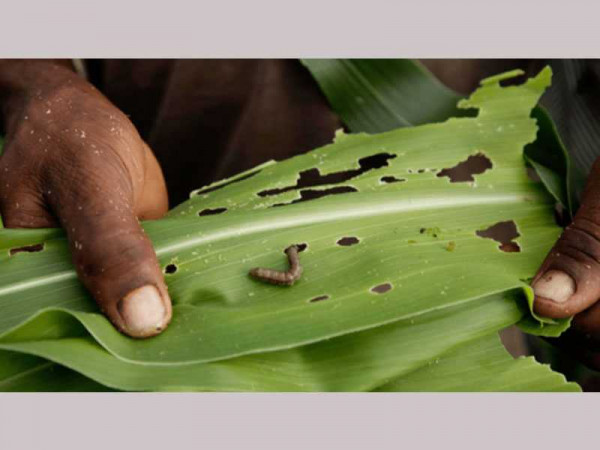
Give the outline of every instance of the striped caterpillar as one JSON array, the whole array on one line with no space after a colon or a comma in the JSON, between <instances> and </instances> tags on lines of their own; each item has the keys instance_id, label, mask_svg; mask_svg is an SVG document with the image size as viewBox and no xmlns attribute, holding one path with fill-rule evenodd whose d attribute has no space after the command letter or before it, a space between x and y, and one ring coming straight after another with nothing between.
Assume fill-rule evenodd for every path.
<instances>
[{"instance_id":1,"label":"striped caterpillar","mask_svg":"<svg viewBox=\"0 0 600 450\"><path fill-rule=\"evenodd\" d=\"M298 250L299 250L297 245L293 245L285 249L285 252L288 257L289 265L289 270L286 272L264 268L254 268L250 270L249 274L253 277L259 280L278 285L286 285L291 286L299 279L302 273L302 268L299 261Z\"/></svg>"}]
</instances>

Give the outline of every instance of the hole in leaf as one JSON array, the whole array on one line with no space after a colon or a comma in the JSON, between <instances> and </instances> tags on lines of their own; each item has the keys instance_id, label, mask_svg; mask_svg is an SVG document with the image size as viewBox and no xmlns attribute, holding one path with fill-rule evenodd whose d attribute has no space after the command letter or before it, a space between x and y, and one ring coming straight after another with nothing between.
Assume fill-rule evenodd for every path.
<instances>
[{"instance_id":1,"label":"hole in leaf","mask_svg":"<svg viewBox=\"0 0 600 450\"><path fill-rule=\"evenodd\" d=\"M520 252L521 250L517 242L513 242L514 239L520 236L515 222L511 220L507 221L499 222L483 230L476 231L477 236L494 240L500 244L498 248L504 252Z\"/></svg>"},{"instance_id":2,"label":"hole in leaf","mask_svg":"<svg viewBox=\"0 0 600 450\"><path fill-rule=\"evenodd\" d=\"M243 181L252 177L258 174L261 170L258 170L238 178L213 187L207 188L196 192L196 195L200 195L207 194L235 183Z\"/></svg>"},{"instance_id":3,"label":"hole in leaf","mask_svg":"<svg viewBox=\"0 0 600 450\"><path fill-rule=\"evenodd\" d=\"M527 79L528 78L527 74L523 73L510 78L504 79L499 81L499 85L503 87L505 87L519 85L523 84Z\"/></svg>"},{"instance_id":4,"label":"hole in leaf","mask_svg":"<svg viewBox=\"0 0 600 450\"><path fill-rule=\"evenodd\" d=\"M170 274L174 274L178 269L177 265L171 263L167 265L164 270L164 273L170 275Z\"/></svg>"},{"instance_id":5,"label":"hole in leaf","mask_svg":"<svg viewBox=\"0 0 600 450\"><path fill-rule=\"evenodd\" d=\"M355 169L343 171L322 175L318 168L313 168L300 172L296 185L266 190L257 193L260 197L277 195L292 190L331 184L337 184L347 181L373 169L377 169L388 165L388 160L395 158L396 155L385 153L380 153L359 159L359 169ZM311 192L323 192L321 191L307 190Z\"/></svg>"},{"instance_id":6,"label":"hole in leaf","mask_svg":"<svg viewBox=\"0 0 600 450\"><path fill-rule=\"evenodd\" d=\"M304 243L299 243L301 244L296 244L296 245L298 252L302 252L308 248L308 244Z\"/></svg>"},{"instance_id":7,"label":"hole in leaf","mask_svg":"<svg viewBox=\"0 0 600 450\"><path fill-rule=\"evenodd\" d=\"M228 210L226 209L228 208L221 207L219 208L212 209L208 208L203 210L198 213L199 216L204 216L220 214Z\"/></svg>"},{"instance_id":8,"label":"hole in leaf","mask_svg":"<svg viewBox=\"0 0 600 450\"><path fill-rule=\"evenodd\" d=\"M394 176L385 176L380 179L381 182L389 184L392 183L399 182L403 182L407 180L404 178L397 178Z\"/></svg>"},{"instance_id":9,"label":"hole in leaf","mask_svg":"<svg viewBox=\"0 0 600 450\"><path fill-rule=\"evenodd\" d=\"M500 250L504 251L505 252L520 252L521 250L517 242L509 242L507 243L503 243L499 246Z\"/></svg>"},{"instance_id":10,"label":"hole in leaf","mask_svg":"<svg viewBox=\"0 0 600 450\"><path fill-rule=\"evenodd\" d=\"M475 118L478 117L479 113L479 109L474 107L469 107L467 108L461 109L457 111L457 117Z\"/></svg>"},{"instance_id":11,"label":"hole in leaf","mask_svg":"<svg viewBox=\"0 0 600 450\"><path fill-rule=\"evenodd\" d=\"M356 188L349 186L341 186L328 189L320 190L315 190L309 189L300 191L301 197L292 201L288 203L284 203L274 204L273 207L282 206L316 199L324 197L329 195L333 195L354 192L359 192Z\"/></svg>"},{"instance_id":12,"label":"hole in leaf","mask_svg":"<svg viewBox=\"0 0 600 450\"><path fill-rule=\"evenodd\" d=\"M328 295L321 295L316 297L315 297L309 300L309 303L312 303L321 301L329 299L331 297Z\"/></svg>"},{"instance_id":13,"label":"hole in leaf","mask_svg":"<svg viewBox=\"0 0 600 450\"><path fill-rule=\"evenodd\" d=\"M491 160L481 152L475 155L471 155L466 160L459 163L454 167L442 169L437 175L437 177L441 177L445 176L449 177L450 182L470 182L474 181L473 175L481 174L493 167Z\"/></svg>"},{"instance_id":14,"label":"hole in leaf","mask_svg":"<svg viewBox=\"0 0 600 450\"><path fill-rule=\"evenodd\" d=\"M12 256L15 254L23 252L31 253L38 252L44 250L45 243L40 243L38 244L28 245L16 248L13 248L9 250L9 255Z\"/></svg>"},{"instance_id":15,"label":"hole in leaf","mask_svg":"<svg viewBox=\"0 0 600 450\"><path fill-rule=\"evenodd\" d=\"M392 289L392 285L389 283L384 283L371 288L371 291L378 294L382 294L387 292L391 290Z\"/></svg>"},{"instance_id":16,"label":"hole in leaf","mask_svg":"<svg viewBox=\"0 0 600 450\"><path fill-rule=\"evenodd\" d=\"M337 244L341 246L349 246L357 244L360 242L358 238L354 237L343 237L337 241Z\"/></svg>"}]
</instances>

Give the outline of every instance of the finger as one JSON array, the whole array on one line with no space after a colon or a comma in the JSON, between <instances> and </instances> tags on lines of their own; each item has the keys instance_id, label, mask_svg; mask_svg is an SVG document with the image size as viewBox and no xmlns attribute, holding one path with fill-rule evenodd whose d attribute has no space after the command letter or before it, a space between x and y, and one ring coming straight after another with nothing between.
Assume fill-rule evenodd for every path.
<instances>
[{"instance_id":1,"label":"finger","mask_svg":"<svg viewBox=\"0 0 600 450\"><path fill-rule=\"evenodd\" d=\"M40 195L35 196L25 192L18 191L14 193L7 193L6 190L0 189L0 215L6 228L48 228L55 227L57 224L55 219L44 206Z\"/></svg>"},{"instance_id":2,"label":"finger","mask_svg":"<svg viewBox=\"0 0 600 450\"><path fill-rule=\"evenodd\" d=\"M144 188L139 199L136 202L136 213L138 217L143 220L160 218L165 215L168 210L168 199L166 185L162 171L156 158L148 146L144 144L145 173L144 182Z\"/></svg>"},{"instance_id":3,"label":"finger","mask_svg":"<svg viewBox=\"0 0 600 450\"><path fill-rule=\"evenodd\" d=\"M568 226L547 256L532 283L535 295L534 307L536 312L543 316L555 318L569 317L586 309L600 298L600 158L594 165L584 192L581 205L572 223Z\"/></svg>"},{"instance_id":4,"label":"finger","mask_svg":"<svg viewBox=\"0 0 600 450\"><path fill-rule=\"evenodd\" d=\"M5 228L42 228L53 227L57 225L55 219L45 206L41 192L39 179L34 172L30 171L22 164L22 160L15 158L10 152L0 155L0 213Z\"/></svg>"},{"instance_id":5,"label":"finger","mask_svg":"<svg viewBox=\"0 0 600 450\"><path fill-rule=\"evenodd\" d=\"M134 202L134 185L128 172L119 159L106 152L101 164L63 160L61 166L48 171L46 199L67 233L74 263L80 279L94 297L102 310L119 330L133 337L141 338L156 335L166 328L172 316L171 303L157 259L151 243L136 218Z\"/></svg>"}]
</instances>

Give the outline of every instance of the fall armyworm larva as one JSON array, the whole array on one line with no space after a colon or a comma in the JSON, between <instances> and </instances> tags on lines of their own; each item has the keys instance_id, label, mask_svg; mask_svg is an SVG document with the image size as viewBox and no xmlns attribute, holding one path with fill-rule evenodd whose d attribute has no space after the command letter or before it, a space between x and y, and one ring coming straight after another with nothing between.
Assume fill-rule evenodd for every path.
<instances>
[{"instance_id":1,"label":"fall armyworm larva","mask_svg":"<svg viewBox=\"0 0 600 450\"><path fill-rule=\"evenodd\" d=\"M299 261L298 250L298 246L293 245L285 249L285 252L288 257L290 267L288 271L286 272L264 268L252 268L249 273L254 278L273 284L280 285L286 285L291 286L299 279L302 273L302 268Z\"/></svg>"}]
</instances>

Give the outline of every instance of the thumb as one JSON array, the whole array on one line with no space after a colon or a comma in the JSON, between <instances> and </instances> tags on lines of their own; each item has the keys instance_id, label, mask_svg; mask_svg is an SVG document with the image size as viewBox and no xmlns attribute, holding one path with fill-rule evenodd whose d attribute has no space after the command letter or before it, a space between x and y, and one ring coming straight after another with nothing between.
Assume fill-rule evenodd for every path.
<instances>
[{"instance_id":1,"label":"thumb","mask_svg":"<svg viewBox=\"0 0 600 450\"><path fill-rule=\"evenodd\" d=\"M106 164L91 171L85 169L85 176L79 171L61 171L59 176L53 175L47 184L52 188L45 193L46 200L66 231L74 263L80 279L93 296L101 309L119 330L132 337L141 338L153 336L165 329L170 321L172 313L171 303L159 264L151 242L137 220L134 207L132 183L126 170L119 168L119 164ZM75 174L76 179L68 179L69 173Z\"/></svg>"},{"instance_id":2,"label":"thumb","mask_svg":"<svg viewBox=\"0 0 600 450\"><path fill-rule=\"evenodd\" d=\"M535 295L534 310L540 315L553 318L565 318L579 313L594 304L600 297L600 157L595 163L590 174L582 199L581 205L571 224L567 227L546 258L534 279L532 285Z\"/></svg>"}]
</instances>

